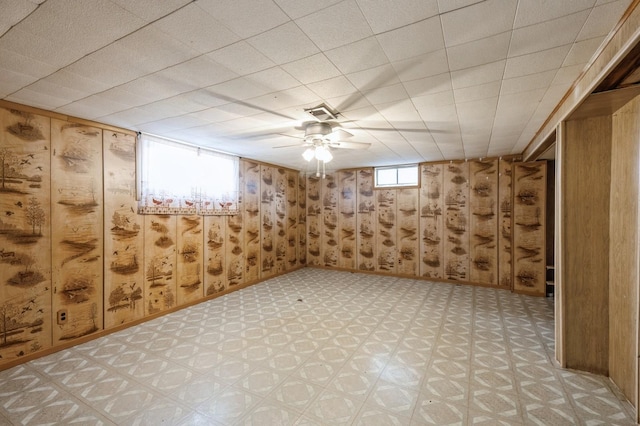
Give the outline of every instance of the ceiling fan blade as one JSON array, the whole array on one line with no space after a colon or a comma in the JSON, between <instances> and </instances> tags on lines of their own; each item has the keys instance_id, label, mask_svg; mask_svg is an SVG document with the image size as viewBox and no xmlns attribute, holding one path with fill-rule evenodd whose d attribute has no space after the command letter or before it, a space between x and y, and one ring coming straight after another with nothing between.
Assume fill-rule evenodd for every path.
<instances>
[{"instance_id":1,"label":"ceiling fan blade","mask_svg":"<svg viewBox=\"0 0 640 426\"><path fill-rule=\"evenodd\" d=\"M303 146L307 146L307 144L303 142L304 143L295 143L291 145L282 145L274 146L273 149L282 148L290 148Z\"/></svg>"},{"instance_id":2,"label":"ceiling fan blade","mask_svg":"<svg viewBox=\"0 0 640 426\"><path fill-rule=\"evenodd\" d=\"M352 137L354 135L338 127L335 127L329 137L332 141L338 142L344 139L346 139Z\"/></svg>"},{"instance_id":3,"label":"ceiling fan blade","mask_svg":"<svg viewBox=\"0 0 640 426\"><path fill-rule=\"evenodd\" d=\"M260 106L243 101L215 92L211 92L213 96L231 103L235 103L244 106L261 111L267 113L283 118L294 121L296 119L281 113L264 108Z\"/></svg>"},{"instance_id":4,"label":"ceiling fan blade","mask_svg":"<svg viewBox=\"0 0 640 426\"><path fill-rule=\"evenodd\" d=\"M381 131L406 132L411 133L449 133L444 130L430 129L432 128L427 129L423 129L401 128L386 128L364 127L358 127L362 130Z\"/></svg>"},{"instance_id":5,"label":"ceiling fan blade","mask_svg":"<svg viewBox=\"0 0 640 426\"><path fill-rule=\"evenodd\" d=\"M399 66L391 66L387 71L380 74L371 81L362 87L360 87L358 91L352 94L336 108L340 111L344 111L347 110L356 103L359 99L363 97L363 93L389 85L397 78L399 82L398 73L407 71L415 67L421 63L420 58L414 58L407 61L403 65L401 69L396 68Z\"/></svg>"},{"instance_id":6,"label":"ceiling fan blade","mask_svg":"<svg viewBox=\"0 0 640 426\"><path fill-rule=\"evenodd\" d=\"M353 142L338 141L329 143L330 148L349 149L366 149L370 147L372 143L357 142Z\"/></svg>"}]
</instances>

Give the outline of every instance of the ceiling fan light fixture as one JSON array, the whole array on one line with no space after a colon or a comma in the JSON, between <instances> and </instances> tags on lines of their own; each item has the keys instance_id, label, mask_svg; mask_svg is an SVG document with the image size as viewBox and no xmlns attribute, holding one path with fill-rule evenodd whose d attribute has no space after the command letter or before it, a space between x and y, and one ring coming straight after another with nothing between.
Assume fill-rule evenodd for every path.
<instances>
[{"instance_id":1,"label":"ceiling fan light fixture","mask_svg":"<svg viewBox=\"0 0 640 426\"><path fill-rule=\"evenodd\" d=\"M315 149L310 147L305 150L302 155L305 160L309 162L310 161L316 156Z\"/></svg>"},{"instance_id":2,"label":"ceiling fan light fixture","mask_svg":"<svg viewBox=\"0 0 640 426\"><path fill-rule=\"evenodd\" d=\"M327 163L333 159L332 155L327 147L323 145L320 145L315 147L315 158L320 161Z\"/></svg>"}]
</instances>

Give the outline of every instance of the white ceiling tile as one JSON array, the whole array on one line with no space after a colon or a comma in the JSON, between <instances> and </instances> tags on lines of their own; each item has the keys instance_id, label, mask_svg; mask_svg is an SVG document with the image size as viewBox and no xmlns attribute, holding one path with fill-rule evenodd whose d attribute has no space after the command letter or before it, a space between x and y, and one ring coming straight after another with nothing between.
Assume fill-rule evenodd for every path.
<instances>
[{"instance_id":1,"label":"white ceiling tile","mask_svg":"<svg viewBox=\"0 0 640 426\"><path fill-rule=\"evenodd\" d=\"M291 19L296 19L313 13L320 10L341 2L342 0L325 0L321 1L313 0L274 0Z\"/></svg>"},{"instance_id":2,"label":"white ceiling tile","mask_svg":"<svg viewBox=\"0 0 640 426\"><path fill-rule=\"evenodd\" d=\"M545 88L549 86L553 80L556 74L555 70L548 71L509 79L504 79L502 83L501 94L505 95L537 89Z\"/></svg>"},{"instance_id":3,"label":"white ceiling tile","mask_svg":"<svg viewBox=\"0 0 640 426\"><path fill-rule=\"evenodd\" d=\"M107 84L69 72L67 67L48 76L41 80L68 88L85 94L85 96L103 91L109 88Z\"/></svg>"},{"instance_id":4,"label":"white ceiling tile","mask_svg":"<svg viewBox=\"0 0 640 426\"><path fill-rule=\"evenodd\" d=\"M576 40L583 40L598 37L603 37L607 35L613 27L617 25L623 14L627 8L630 2L629 0L619 0L595 7L591 12L587 20L581 30Z\"/></svg>"},{"instance_id":5,"label":"white ceiling tile","mask_svg":"<svg viewBox=\"0 0 640 426\"><path fill-rule=\"evenodd\" d=\"M20 81L16 81L12 91L17 90L22 87L56 71L55 67L51 65L23 55L16 51L3 49L0 42L0 67L5 73L10 71L16 75L20 76Z\"/></svg>"},{"instance_id":6,"label":"white ceiling tile","mask_svg":"<svg viewBox=\"0 0 640 426\"><path fill-rule=\"evenodd\" d=\"M575 81L585 67L585 63L576 65L565 67L564 66L557 70L556 74L552 83L552 85L562 85L568 87Z\"/></svg>"},{"instance_id":7,"label":"white ceiling tile","mask_svg":"<svg viewBox=\"0 0 640 426\"><path fill-rule=\"evenodd\" d=\"M377 88L400 83L395 68L388 64L381 66L349 74L347 77L352 84L360 91L368 91Z\"/></svg>"},{"instance_id":8,"label":"white ceiling tile","mask_svg":"<svg viewBox=\"0 0 640 426\"><path fill-rule=\"evenodd\" d=\"M509 57L519 56L542 51L561 46L567 45L574 42L577 36L589 15L589 10L579 12L549 21L514 30L509 53Z\"/></svg>"},{"instance_id":9,"label":"white ceiling tile","mask_svg":"<svg viewBox=\"0 0 640 426\"><path fill-rule=\"evenodd\" d=\"M161 119L179 115L183 115L193 111L188 111L183 108L181 103L177 103L174 98L170 98L161 100L145 105L145 111L149 113L146 115L149 119L145 122L152 121L156 121Z\"/></svg>"},{"instance_id":10,"label":"white ceiling tile","mask_svg":"<svg viewBox=\"0 0 640 426\"><path fill-rule=\"evenodd\" d=\"M358 91L345 76L341 76L336 77L307 85L308 88L324 99L338 97L352 94Z\"/></svg>"},{"instance_id":11,"label":"white ceiling tile","mask_svg":"<svg viewBox=\"0 0 640 426\"><path fill-rule=\"evenodd\" d=\"M440 151L445 159L452 160L462 160L466 158L463 147L461 137L458 135L449 135L437 134L433 136Z\"/></svg>"},{"instance_id":12,"label":"white ceiling tile","mask_svg":"<svg viewBox=\"0 0 640 426\"><path fill-rule=\"evenodd\" d=\"M271 0L198 0L197 4L218 20L224 22L224 25L242 38L247 38L261 33L276 27L290 20L285 13Z\"/></svg>"},{"instance_id":13,"label":"white ceiling tile","mask_svg":"<svg viewBox=\"0 0 640 426\"><path fill-rule=\"evenodd\" d=\"M19 93L25 90L32 92L33 94L40 93L53 98L57 98L59 102L55 107L63 105L91 95L93 92L78 89L72 86L58 84L49 79L42 79L37 81L25 88L17 92L16 95L19 96ZM27 104L31 104L28 101Z\"/></svg>"},{"instance_id":14,"label":"white ceiling tile","mask_svg":"<svg viewBox=\"0 0 640 426\"><path fill-rule=\"evenodd\" d=\"M372 32L369 26L355 0L347 0L337 4L326 8L307 16L295 20L298 25L321 50L328 50L372 36Z\"/></svg>"},{"instance_id":15,"label":"white ceiling tile","mask_svg":"<svg viewBox=\"0 0 640 426\"><path fill-rule=\"evenodd\" d=\"M198 53L194 50L188 49L180 42L168 36L162 32L152 24L112 44L115 48L130 52L129 56L131 60L131 64L139 64L141 68L153 72L160 70L172 65L194 58Z\"/></svg>"},{"instance_id":16,"label":"white ceiling tile","mask_svg":"<svg viewBox=\"0 0 640 426\"><path fill-rule=\"evenodd\" d=\"M494 81L488 83L456 89L454 91L455 100L457 103L474 101L487 98L497 97L500 93L501 83L500 81Z\"/></svg>"},{"instance_id":17,"label":"white ceiling tile","mask_svg":"<svg viewBox=\"0 0 640 426\"><path fill-rule=\"evenodd\" d=\"M316 54L320 51L316 46L294 22L290 21L282 25L253 37L247 40L251 45L278 65L294 61ZM282 48L286 45L286 49Z\"/></svg>"},{"instance_id":18,"label":"white ceiling tile","mask_svg":"<svg viewBox=\"0 0 640 426\"><path fill-rule=\"evenodd\" d=\"M139 79L133 82L111 88L99 93L101 97L118 102L119 101L126 105L130 108L137 107L168 97L163 95L162 93L157 93L147 90L150 86L146 85L147 82Z\"/></svg>"},{"instance_id":19,"label":"white ceiling tile","mask_svg":"<svg viewBox=\"0 0 640 426\"><path fill-rule=\"evenodd\" d=\"M362 40L345 45L325 52L330 61L344 74L355 72L386 64L388 60L376 37L369 37Z\"/></svg>"},{"instance_id":20,"label":"white ceiling tile","mask_svg":"<svg viewBox=\"0 0 640 426\"><path fill-rule=\"evenodd\" d=\"M438 13L438 5L436 0L389 0L385 1L371 0L357 0L358 4L374 33L377 34L408 25L437 15Z\"/></svg>"},{"instance_id":21,"label":"white ceiling tile","mask_svg":"<svg viewBox=\"0 0 640 426\"><path fill-rule=\"evenodd\" d=\"M231 112L216 107L214 108L209 108L199 111L191 113L191 115L201 120L206 121L211 123L215 123L228 121L232 119L237 118L237 115Z\"/></svg>"},{"instance_id":22,"label":"white ceiling tile","mask_svg":"<svg viewBox=\"0 0 640 426\"><path fill-rule=\"evenodd\" d=\"M207 53L239 41L240 37L229 30L222 24L200 7L200 3L193 2L162 19L155 24L157 28L169 36L181 42L198 53Z\"/></svg>"},{"instance_id":23,"label":"white ceiling tile","mask_svg":"<svg viewBox=\"0 0 640 426\"><path fill-rule=\"evenodd\" d=\"M486 64L507 58L511 35L510 31L474 41L457 45L446 49L449 62L450 70L453 71Z\"/></svg>"},{"instance_id":24,"label":"white ceiling tile","mask_svg":"<svg viewBox=\"0 0 640 426\"><path fill-rule=\"evenodd\" d=\"M573 44L564 61L562 66L571 66L581 64L583 65L590 61L594 54L598 50L605 37L597 37L577 42Z\"/></svg>"},{"instance_id":25,"label":"white ceiling tile","mask_svg":"<svg viewBox=\"0 0 640 426\"><path fill-rule=\"evenodd\" d=\"M109 0L112 2L147 22L151 22L169 14L183 6L192 2L192 0L166 0L159 2L156 0L137 0L133 1L129 0Z\"/></svg>"},{"instance_id":26,"label":"white ceiling tile","mask_svg":"<svg viewBox=\"0 0 640 426\"><path fill-rule=\"evenodd\" d=\"M515 19L514 28L518 28L540 23L551 20L577 12L592 8L595 0L550 1L545 1L541 4L540 0L519 0L517 13Z\"/></svg>"},{"instance_id":27,"label":"white ceiling tile","mask_svg":"<svg viewBox=\"0 0 640 426\"><path fill-rule=\"evenodd\" d=\"M447 56L445 48L408 59L394 62L393 65L401 81L406 82L434 76L449 72L449 68Z\"/></svg>"},{"instance_id":28,"label":"white ceiling tile","mask_svg":"<svg viewBox=\"0 0 640 426\"><path fill-rule=\"evenodd\" d=\"M316 55L293 62L283 65L282 68L294 77L304 84L307 84L335 77L341 74L336 67L322 54L316 54Z\"/></svg>"},{"instance_id":29,"label":"white ceiling tile","mask_svg":"<svg viewBox=\"0 0 640 426\"><path fill-rule=\"evenodd\" d=\"M438 0L439 12L443 14L449 12L466 7L478 3L485 1L486 0Z\"/></svg>"},{"instance_id":30,"label":"white ceiling tile","mask_svg":"<svg viewBox=\"0 0 640 426\"><path fill-rule=\"evenodd\" d=\"M493 98L486 98L474 101L461 103L456 104L457 111L460 122L460 126L464 127L464 121L479 121L483 123L492 123L495 115L499 97L495 97Z\"/></svg>"},{"instance_id":31,"label":"white ceiling tile","mask_svg":"<svg viewBox=\"0 0 640 426\"><path fill-rule=\"evenodd\" d=\"M157 82L167 88L175 94L209 86L233 79L239 77L237 74L206 56L200 56L192 59L164 69L146 77ZM163 90L160 86L157 90Z\"/></svg>"},{"instance_id":32,"label":"white ceiling tile","mask_svg":"<svg viewBox=\"0 0 640 426\"><path fill-rule=\"evenodd\" d=\"M260 108L266 112L272 113L271 119L276 121L284 118L287 122L291 119L296 119L290 116L288 120L284 117L289 115L288 110L297 107L300 111L304 110L302 106L312 103L317 104L321 102L321 98L304 86L298 86L298 87L283 91L249 99L247 102ZM304 118L311 118L310 115Z\"/></svg>"},{"instance_id":33,"label":"white ceiling tile","mask_svg":"<svg viewBox=\"0 0 640 426\"><path fill-rule=\"evenodd\" d=\"M217 97L210 91L206 89L201 89L190 92L183 93L167 99L163 102L171 102L184 114L199 111L228 103L228 100Z\"/></svg>"},{"instance_id":34,"label":"white ceiling tile","mask_svg":"<svg viewBox=\"0 0 640 426\"><path fill-rule=\"evenodd\" d=\"M0 14L0 35L3 34L16 24L23 20L27 16L36 9L38 5L28 0L0 0L0 9L2 9L2 14Z\"/></svg>"},{"instance_id":35,"label":"white ceiling tile","mask_svg":"<svg viewBox=\"0 0 640 426\"><path fill-rule=\"evenodd\" d=\"M207 90L222 99L227 99L229 102L240 101L266 94L268 89L260 85L255 84L245 78L242 77L224 82L207 88Z\"/></svg>"},{"instance_id":36,"label":"white ceiling tile","mask_svg":"<svg viewBox=\"0 0 640 426\"><path fill-rule=\"evenodd\" d=\"M395 128L400 129L408 129L413 130L426 129L426 127L415 107L409 99L401 101L378 105L377 108L382 116Z\"/></svg>"},{"instance_id":37,"label":"white ceiling tile","mask_svg":"<svg viewBox=\"0 0 640 426\"><path fill-rule=\"evenodd\" d=\"M144 21L108 0L97 0L90 2L75 2L71 0L51 0L44 3L29 16L20 26L21 30L30 35L29 42L48 43L57 48L53 51L61 56L58 62L65 65L138 29L144 25Z\"/></svg>"},{"instance_id":38,"label":"white ceiling tile","mask_svg":"<svg viewBox=\"0 0 640 426\"><path fill-rule=\"evenodd\" d=\"M547 88L544 88L531 90L527 91L501 95L499 99L498 106L496 114L500 116L507 116L516 117L523 114L527 116L531 115L539 103L545 95Z\"/></svg>"},{"instance_id":39,"label":"white ceiling tile","mask_svg":"<svg viewBox=\"0 0 640 426\"><path fill-rule=\"evenodd\" d=\"M29 88L24 88L6 97L7 101L18 103L48 110L54 110L59 107L69 104L72 101L68 98L63 98L55 95L50 87L48 92L33 90Z\"/></svg>"},{"instance_id":40,"label":"white ceiling tile","mask_svg":"<svg viewBox=\"0 0 640 426\"><path fill-rule=\"evenodd\" d=\"M300 85L300 82L280 67L274 67L267 69L251 74L245 76L246 79L252 82L267 88L271 92L289 89Z\"/></svg>"},{"instance_id":41,"label":"white ceiling tile","mask_svg":"<svg viewBox=\"0 0 640 426\"><path fill-rule=\"evenodd\" d=\"M242 41L220 49L207 55L207 56L231 70L239 75L244 75L254 73L275 66L273 62L245 41Z\"/></svg>"},{"instance_id":42,"label":"white ceiling tile","mask_svg":"<svg viewBox=\"0 0 640 426\"><path fill-rule=\"evenodd\" d=\"M132 109L120 111L116 113L98 117L96 119L103 123L136 131L140 130L137 126L151 119L151 115L142 108L132 108Z\"/></svg>"},{"instance_id":43,"label":"white ceiling tile","mask_svg":"<svg viewBox=\"0 0 640 426\"><path fill-rule=\"evenodd\" d=\"M119 102L108 99L99 95L93 95L83 99L63 106L55 109L53 111L73 116L94 120L99 117L111 114L128 109L127 105Z\"/></svg>"},{"instance_id":44,"label":"white ceiling tile","mask_svg":"<svg viewBox=\"0 0 640 426\"><path fill-rule=\"evenodd\" d=\"M557 69L562 65L572 45L567 45L558 47L530 54L508 58L505 69L504 78L512 78Z\"/></svg>"},{"instance_id":45,"label":"white ceiling tile","mask_svg":"<svg viewBox=\"0 0 640 426\"><path fill-rule=\"evenodd\" d=\"M504 72L504 78L514 78L558 69L562 64L571 46L567 45L539 52L515 57L511 57L507 59Z\"/></svg>"},{"instance_id":46,"label":"white ceiling tile","mask_svg":"<svg viewBox=\"0 0 640 426\"><path fill-rule=\"evenodd\" d=\"M411 25L377 35L378 40L389 59L393 62L415 57L427 53L439 50L444 48L444 43L441 24L439 17L434 17Z\"/></svg>"},{"instance_id":47,"label":"white ceiling tile","mask_svg":"<svg viewBox=\"0 0 640 426\"><path fill-rule=\"evenodd\" d=\"M121 50L115 45L111 45L82 58L66 67L65 70L75 75L78 75L86 79L94 80L98 86L103 86L104 88L116 86L133 80L148 74L151 72L144 63L137 62L134 52L127 49ZM119 66L119 64L127 64L127 66Z\"/></svg>"},{"instance_id":48,"label":"white ceiling tile","mask_svg":"<svg viewBox=\"0 0 640 426\"><path fill-rule=\"evenodd\" d=\"M359 93L355 93L350 95L341 96L325 99L326 103L335 110L346 116L345 113L348 113L354 110L359 110L363 108L367 108L372 107L369 101L363 96Z\"/></svg>"},{"instance_id":49,"label":"white ceiling tile","mask_svg":"<svg viewBox=\"0 0 640 426\"><path fill-rule=\"evenodd\" d=\"M417 80L409 81L404 83L405 88L410 97L417 97L429 94L452 90L451 77L449 73L445 73Z\"/></svg>"},{"instance_id":50,"label":"white ceiling tile","mask_svg":"<svg viewBox=\"0 0 640 426\"><path fill-rule=\"evenodd\" d=\"M399 83L399 84L378 88L362 93L368 99L371 104L375 106L378 104L385 104L389 102L398 101L408 99L408 95L403 85Z\"/></svg>"},{"instance_id":51,"label":"white ceiling tile","mask_svg":"<svg viewBox=\"0 0 640 426\"><path fill-rule=\"evenodd\" d=\"M448 91L440 92L421 96L412 98L412 100L418 111L429 110L427 111L432 111L436 109L453 106L455 111L455 102L452 89Z\"/></svg>"},{"instance_id":52,"label":"white ceiling tile","mask_svg":"<svg viewBox=\"0 0 640 426\"><path fill-rule=\"evenodd\" d=\"M46 63L54 71L72 62L82 56L78 52L63 45L59 45L46 38L42 38L31 33L21 30L20 27L14 27L0 38L0 50L13 52L25 57L37 63Z\"/></svg>"},{"instance_id":53,"label":"white ceiling tile","mask_svg":"<svg viewBox=\"0 0 640 426\"><path fill-rule=\"evenodd\" d=\"M20 73L20 74L0 67L0 98L4 98L26 86L36 80L35 79L24 74Z\"/></svg>"},{"instance_id":54,"label":"white ceiling tile","mask_svg":"<svg viewBox=\"0 0 640 426\"><path fill-rule=\"evenodd\" d=\"M513 22L516 11L517 1L492 0L488 0L480 3L476 3L466 7L441 15L444 38L447 47L465 43L512 30Z\"/></svg>"},{"instance_id":55,"label":"white ceiling tile","mask_svg":"<svg viewBox=\"0 0 640 426\"><path fill-rule=\"evenodd\" d=\"M144 132L151 132L156 131L160 128L163 133L187 129L192 127L196 127L210 124L209 122L200 118L199 117L187 114L185 115L167 118L153 122L147 123L140 126L140 130Z\"/></svg>"},{"instance_id":56,"label":"white ceiling tile","mask_svg":"<svg viewBox=\"0 0 640 426\"><path fill-rule=\"evenodd\" d=\"M457 71L451 72L452 85L454 89L457 89L474 86L500 80L502 79L504 72L506 60L503 60L475 67Z\"/></svg>"}]
</instances>

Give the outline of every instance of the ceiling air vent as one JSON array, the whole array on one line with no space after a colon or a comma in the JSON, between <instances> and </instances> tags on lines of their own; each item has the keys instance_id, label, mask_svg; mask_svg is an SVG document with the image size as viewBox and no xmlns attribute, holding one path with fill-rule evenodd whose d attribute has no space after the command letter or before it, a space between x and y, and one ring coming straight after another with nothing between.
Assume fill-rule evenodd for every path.
<instances>
[{"instance_id":1,"label":"ceiling air vent","mask_svg":"<svg viewBox=\"0 0 640 426\"><path fill-rule=\"evenodd\" d=\"M320 121L333 120L337 118L338 113L332 111L327 105L323 103L313 108L303 110L308 113Z\"/></svg>"}]
</instances>

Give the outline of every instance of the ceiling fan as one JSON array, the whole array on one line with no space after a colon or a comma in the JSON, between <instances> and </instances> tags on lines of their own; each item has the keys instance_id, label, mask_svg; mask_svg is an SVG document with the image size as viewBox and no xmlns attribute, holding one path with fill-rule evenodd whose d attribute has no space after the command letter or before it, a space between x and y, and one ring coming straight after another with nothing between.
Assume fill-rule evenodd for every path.
<instances>
[{"instance_id":1,"label":"ceiling fan","mask_svg":"<svg viewBox=\"0 0 640 426\"><path fill-rule=\"evenodd\" d=\"M322 177L326 177L326 163L330 162L333 158L331 150L336 149L366 149L372 144L362 142L344 141L354 135L340 128L340 124L336 121L338 113L332 111L324 103L318 106L304 111L315 117L318 121L311 121L303 123L301 127L295 127L299 130L304 130L303 142L291 145L277 146L274 148L280 148L296 146L307 147L302 155L305 160L311 162L315 157L317 165L316 172L316 176L320 177L320 169L322 165Z\"/></svg>"}]
</instances>

